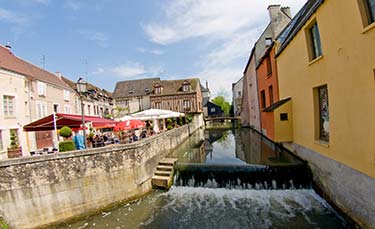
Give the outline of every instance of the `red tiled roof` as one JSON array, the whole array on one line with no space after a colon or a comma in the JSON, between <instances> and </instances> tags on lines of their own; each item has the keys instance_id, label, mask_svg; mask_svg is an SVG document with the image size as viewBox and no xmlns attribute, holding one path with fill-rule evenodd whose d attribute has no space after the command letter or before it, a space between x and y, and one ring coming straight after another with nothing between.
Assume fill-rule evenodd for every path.
<instances>
[{"instance_id":1,"label":"red tiled roof","mask_svg":"<svg viewBox=\"0 0 375 229\"><path fill-rule=\"evenodd\" d=\"M21 59L14 55L11 51L4 47L0 45L0 68L2 68L25 76L30 77L35 80L41 81L52 84L56 86L59 86L63 88L70 89L70 87L57 76L54 74L44 70L26 61Z\"/></svg>"}]
</instances>

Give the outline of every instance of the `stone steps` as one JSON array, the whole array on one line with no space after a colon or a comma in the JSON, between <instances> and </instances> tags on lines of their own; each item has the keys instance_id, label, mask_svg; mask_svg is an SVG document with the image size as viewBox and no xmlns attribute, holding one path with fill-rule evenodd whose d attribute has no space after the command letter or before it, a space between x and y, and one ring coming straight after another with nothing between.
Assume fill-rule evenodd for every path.
<instances>
[{"instance_id":1,"label":"stone steps","mask_svg":"<svg viewBox=\"0 0 375 229\"><path fill-rule=\"evenodd\" d=\"M160 176L170 176L171 172L169 171L157 170L157 172L156 170L154 174Z\"/></svg>"},{"instance_id":2,"label":"stone steps","mask_svg":"<svg viewBox=\"0 0 375 229\"><path fill-rule=\"evenodd\" d=\"M158 188L169 189L169 188L172 184L173 175L174 171L174 165L177 160L176 158L164 158L159 162L153 177L152 178L152 186Z\"/></svg>"}]
</instances>

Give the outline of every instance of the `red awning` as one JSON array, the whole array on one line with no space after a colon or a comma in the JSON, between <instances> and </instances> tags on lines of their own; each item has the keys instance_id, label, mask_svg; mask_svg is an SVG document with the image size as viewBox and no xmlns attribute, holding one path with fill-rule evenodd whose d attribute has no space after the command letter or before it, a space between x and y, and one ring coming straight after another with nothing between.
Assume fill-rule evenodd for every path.
<instances>
[{"instance_id":1,"label":"red awning","mask_svg":"<svg viewBox=\"0 0 375 229\"><path fill-rule=\"evenodd\" d=\"M56 113L55 116L57 129L63 128L61 127L66 126L72 128L80 128L82 123L82 115L65 114L61 113ZM24 131L33 131L54 130L54 123L53 114L45 117L28 124L23 127ZM88 116L84 115L85 123L91 122L93 127L98 128L111 128L115 126L117 122L112 120L93 116Z\"/></svg>"}]
</instances>

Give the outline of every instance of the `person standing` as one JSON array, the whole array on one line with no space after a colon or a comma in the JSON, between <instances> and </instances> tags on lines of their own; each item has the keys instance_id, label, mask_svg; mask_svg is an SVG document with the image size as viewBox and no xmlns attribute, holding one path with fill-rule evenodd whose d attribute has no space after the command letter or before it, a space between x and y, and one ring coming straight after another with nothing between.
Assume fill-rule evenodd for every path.
<instances>
[{"instance_id":1,"label":"person standing","mask_svg":"<svg viewBox=\"0 0 375 229\"><path fill-rule=\"evenodd\" d=\"M75 144L76 149L78 150L85 149L84 140L83 136L79 134L78 130L75 131L75 137L74 135L73 140Z\"/></svg>"}]
</instances>

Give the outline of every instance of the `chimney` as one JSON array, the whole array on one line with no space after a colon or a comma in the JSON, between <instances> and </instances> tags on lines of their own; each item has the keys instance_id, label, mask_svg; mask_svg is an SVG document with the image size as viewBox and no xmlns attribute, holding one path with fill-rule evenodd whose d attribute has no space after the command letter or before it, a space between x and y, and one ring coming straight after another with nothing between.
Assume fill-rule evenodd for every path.
<instances>
[{"instance_id":1,"label":"chimney","mask_svg":"<svg viewBox=\"0 0 375 229\"><path fill-rule=\"evenodd\" d=\"M6 45L5 44L5 48L7 48L10 52L11 48L10 43L8 41Z\"/></svg>"},{"instance_id":2,"label":"chimney","mask_svg":"<svg viewBox=\"0 0 375 229\"><path fill-rule=\"evenodd\" d=\"M270 21L274 21L274 20L278 15L281 9L281 5L269 5L267 9L268 9L269 13Z\"/></svg>"},{"instance_id":3,"label":"chimney","mask_svg":"<svg viewBox=\"0 0 375 229\"><path fill-rule=\"evenodd\" d=\"M61 79L61 75L62 77L61 71L60 73L59 71L54 74Z\"/></svg>"},{"instance_id":4,"label":"chimney","mask_svg":"<svg viewBox=\"0 0 375 229\"><path fill-rule=\"evenodd\" d=\"M290 7L281 7L281 9L285 14L291 18L292 18L291 13Z\"/></svg>"},{"instance_id":5,"label":"chimney","mask_svg":"<svg viewBox=\"0 0 375 229\"><path fill-rule=\"evenodd\" d=\"M206 79L206 89L208 89L208 81Z\"/></svg>"}]
</instances>

